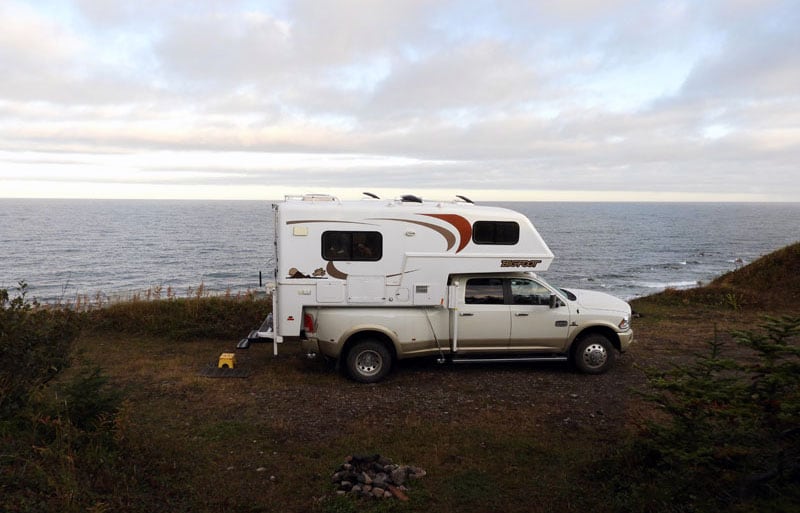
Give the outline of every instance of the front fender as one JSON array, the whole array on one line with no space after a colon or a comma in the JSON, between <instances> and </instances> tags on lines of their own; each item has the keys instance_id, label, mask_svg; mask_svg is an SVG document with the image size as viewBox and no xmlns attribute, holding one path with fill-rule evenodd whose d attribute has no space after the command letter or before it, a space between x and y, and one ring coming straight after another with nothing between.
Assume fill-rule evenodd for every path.
<instances>
[{"instance_id":1,"label":"front fender","mask_svg":"<svg viewBox=\"0 0 800 513\"><path fill-rule=\"evenodd\" d=\"M572 348L574 342L583 336L590 333L600 333L611 341L616 349L622 352L626 349L632 336L632 332L626 336L627 332L619 332L613 324L603 322L578 327L571 335L569 342L569 347ZM623 345L623 341L628 342Z\"/></svg>"}]
</instances>

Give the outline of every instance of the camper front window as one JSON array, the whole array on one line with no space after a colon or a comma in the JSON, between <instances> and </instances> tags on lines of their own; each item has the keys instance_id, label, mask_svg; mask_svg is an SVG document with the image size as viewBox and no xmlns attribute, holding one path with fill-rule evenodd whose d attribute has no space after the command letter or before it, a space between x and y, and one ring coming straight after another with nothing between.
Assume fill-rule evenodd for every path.
<instances>
[{"instance_id":1,"label":"camper front window","mask_svg":"<svg viewBox=\"0 0 800 513\"><path fill-rule=\"evenodd\" d=\"M473 225L473 241L475 244L488 245L515 245L519 240L519 224L512 221L476 221Z\"/></svg>"},{"instance_id":2,"label":"camper front window","mask_svg":"<svg viewBox=\"0 0 800 513\"><path fill-rule=\"evenodd\" d=\"M327 231L322 233L322 255L325 260L332 261L379 261L382 256L382 235L378 232L348 231Z\"/></svg>"}]
</instances>

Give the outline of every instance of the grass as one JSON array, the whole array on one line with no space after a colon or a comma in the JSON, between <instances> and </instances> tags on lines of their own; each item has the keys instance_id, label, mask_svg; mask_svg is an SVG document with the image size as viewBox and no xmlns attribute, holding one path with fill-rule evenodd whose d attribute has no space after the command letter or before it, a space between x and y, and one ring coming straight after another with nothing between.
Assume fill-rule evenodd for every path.
<instances>
[{"instance_id":1,"label":"grass","mask_svg":"<svg viewBox=\"0 0 800 513\"><path fill-rule=\"evenodd\" d=\"M270 308L268 299L200 296L117 303L79 314L82 329L71 344L71 366L46 383L36 382L24 416L13 412L14 423L0 418L0 438L10 449L0 449L0 510L16 511L357 512L616 511L623 500L597 463L613 456L649 420L658 417L651 405L629 390L645 383L636 366L668 368L702 348L703 341L754 325L765 314L798 313L797 244L702 289L664 293L635 301L637 339L630 356L608 375L587 378L553 366L461 368L439 368L427 363L404 364L387 382L376 385L354 385L321 363L304 361L298 348L286 343L275 358L270 345L258 344L237 353L238 362L252 371L247 379L210 379L198 373L260 322ZM329 477L349 453L377 454L427 470L427 476L411 483L410 501L367 501L335 496ZM80 431L60 408L65 391L84 381L91 389L86 395L107 400L101 429ZM753 498L752 510L781 509L780 499ZM760 296L766 282L770 293ZM610 391L613 399L598 396Z\"/></svg>"},{"instance_id":2,"label":"grass","mask_svg":"<svg viewBox=\"0 0 800 513\"><path fill-rule=\"evenodd\" d=\"M543 433L537 426L524 424L525 412L483 411L469 417L433 418L397 407L397 414L388 422L365 415L355 415L342 426L333 418L310 431L301 424L320 411L291 412L308 404L315 409L325 397L295 398L297 391L315 396L328 389L352 388L363 401L365 387L352 384L317 363L307 363L294 354L272 357L270 346L258 345L239 357L256 371L250 379L211 379L200 377L196 372L230 345L214 338L179 343L148 336L132 337L96 333L83 335L76 344L83 366L101 361L108 376L123 389L127 398L120 422L120 437L130 471L152 498L140 511L156 502L166 504L174 511L272 511L277 503L282 511L347 511L351 505L359 511L507 511L531 511L532 501L544 510L581 510L580 502L565 509L573 492L567 475L591 457L578 433ZM426 468L429 475L413 484L409 502L344 501L333 496L329 477L346 455L354 453L381 453L397 461Z\"/></svg>"}]
</instances>

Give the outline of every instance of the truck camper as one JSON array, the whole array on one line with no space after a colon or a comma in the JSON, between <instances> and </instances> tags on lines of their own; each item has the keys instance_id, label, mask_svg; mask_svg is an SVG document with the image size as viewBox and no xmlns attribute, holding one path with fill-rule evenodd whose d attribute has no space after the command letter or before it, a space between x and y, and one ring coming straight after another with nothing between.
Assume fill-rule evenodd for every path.
<instances>
[{"instance_id":1,"label":"truck camper","mask_svg":"<svg viewBox=\"0 0 800 513\"><path fill-rule=\"evenodd\" d=\"M286 196L285 201L273 205L275 228L275 285L272 315L251 338L272 337L275 349L287 338L299 338L306 353L336 359L354 380L371 383L385 378L395 360L419 356L437 356L440 361L573 360L578 368L591 373L603 372L612 365L615 351L624 351L632 341L629 306L621 300L596 292L562 290L551 286L536 273L547 270L553 259L553 254L528 218L510 209L477 205L462 196L455 201L425 201L412 195L386 201L370 194L362 200L344 201L328 195Z\"/></svg>"}]
</instances>

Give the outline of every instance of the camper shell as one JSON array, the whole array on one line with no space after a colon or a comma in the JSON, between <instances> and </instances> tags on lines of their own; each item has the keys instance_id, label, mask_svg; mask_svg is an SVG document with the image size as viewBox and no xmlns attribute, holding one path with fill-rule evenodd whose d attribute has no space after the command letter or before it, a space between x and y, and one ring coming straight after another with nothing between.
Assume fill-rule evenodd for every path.
<instances>
[{"instance_id":1,"label":"camper shell","mask_svg":"<svg viewBox=\"0 0 800 513\"><path fill-rule=\"evenodd\" d=\"M416 307L447 306L448 278L456 274L537 271L546 271L553 258L553 254L528 218L518 212L498 207L477 205L465 198L454 201L425 201L413 195L389 200L370 197L359 200L342 201L330 195L311 194L300 196L287 196L284 201L273 205L275 228L275 290L273 294L273 318L270 335L277 344L285 337L298 337L305 328L303 310L307 307L365 306L376 307Z\"/></svg>"}]
</instances>

